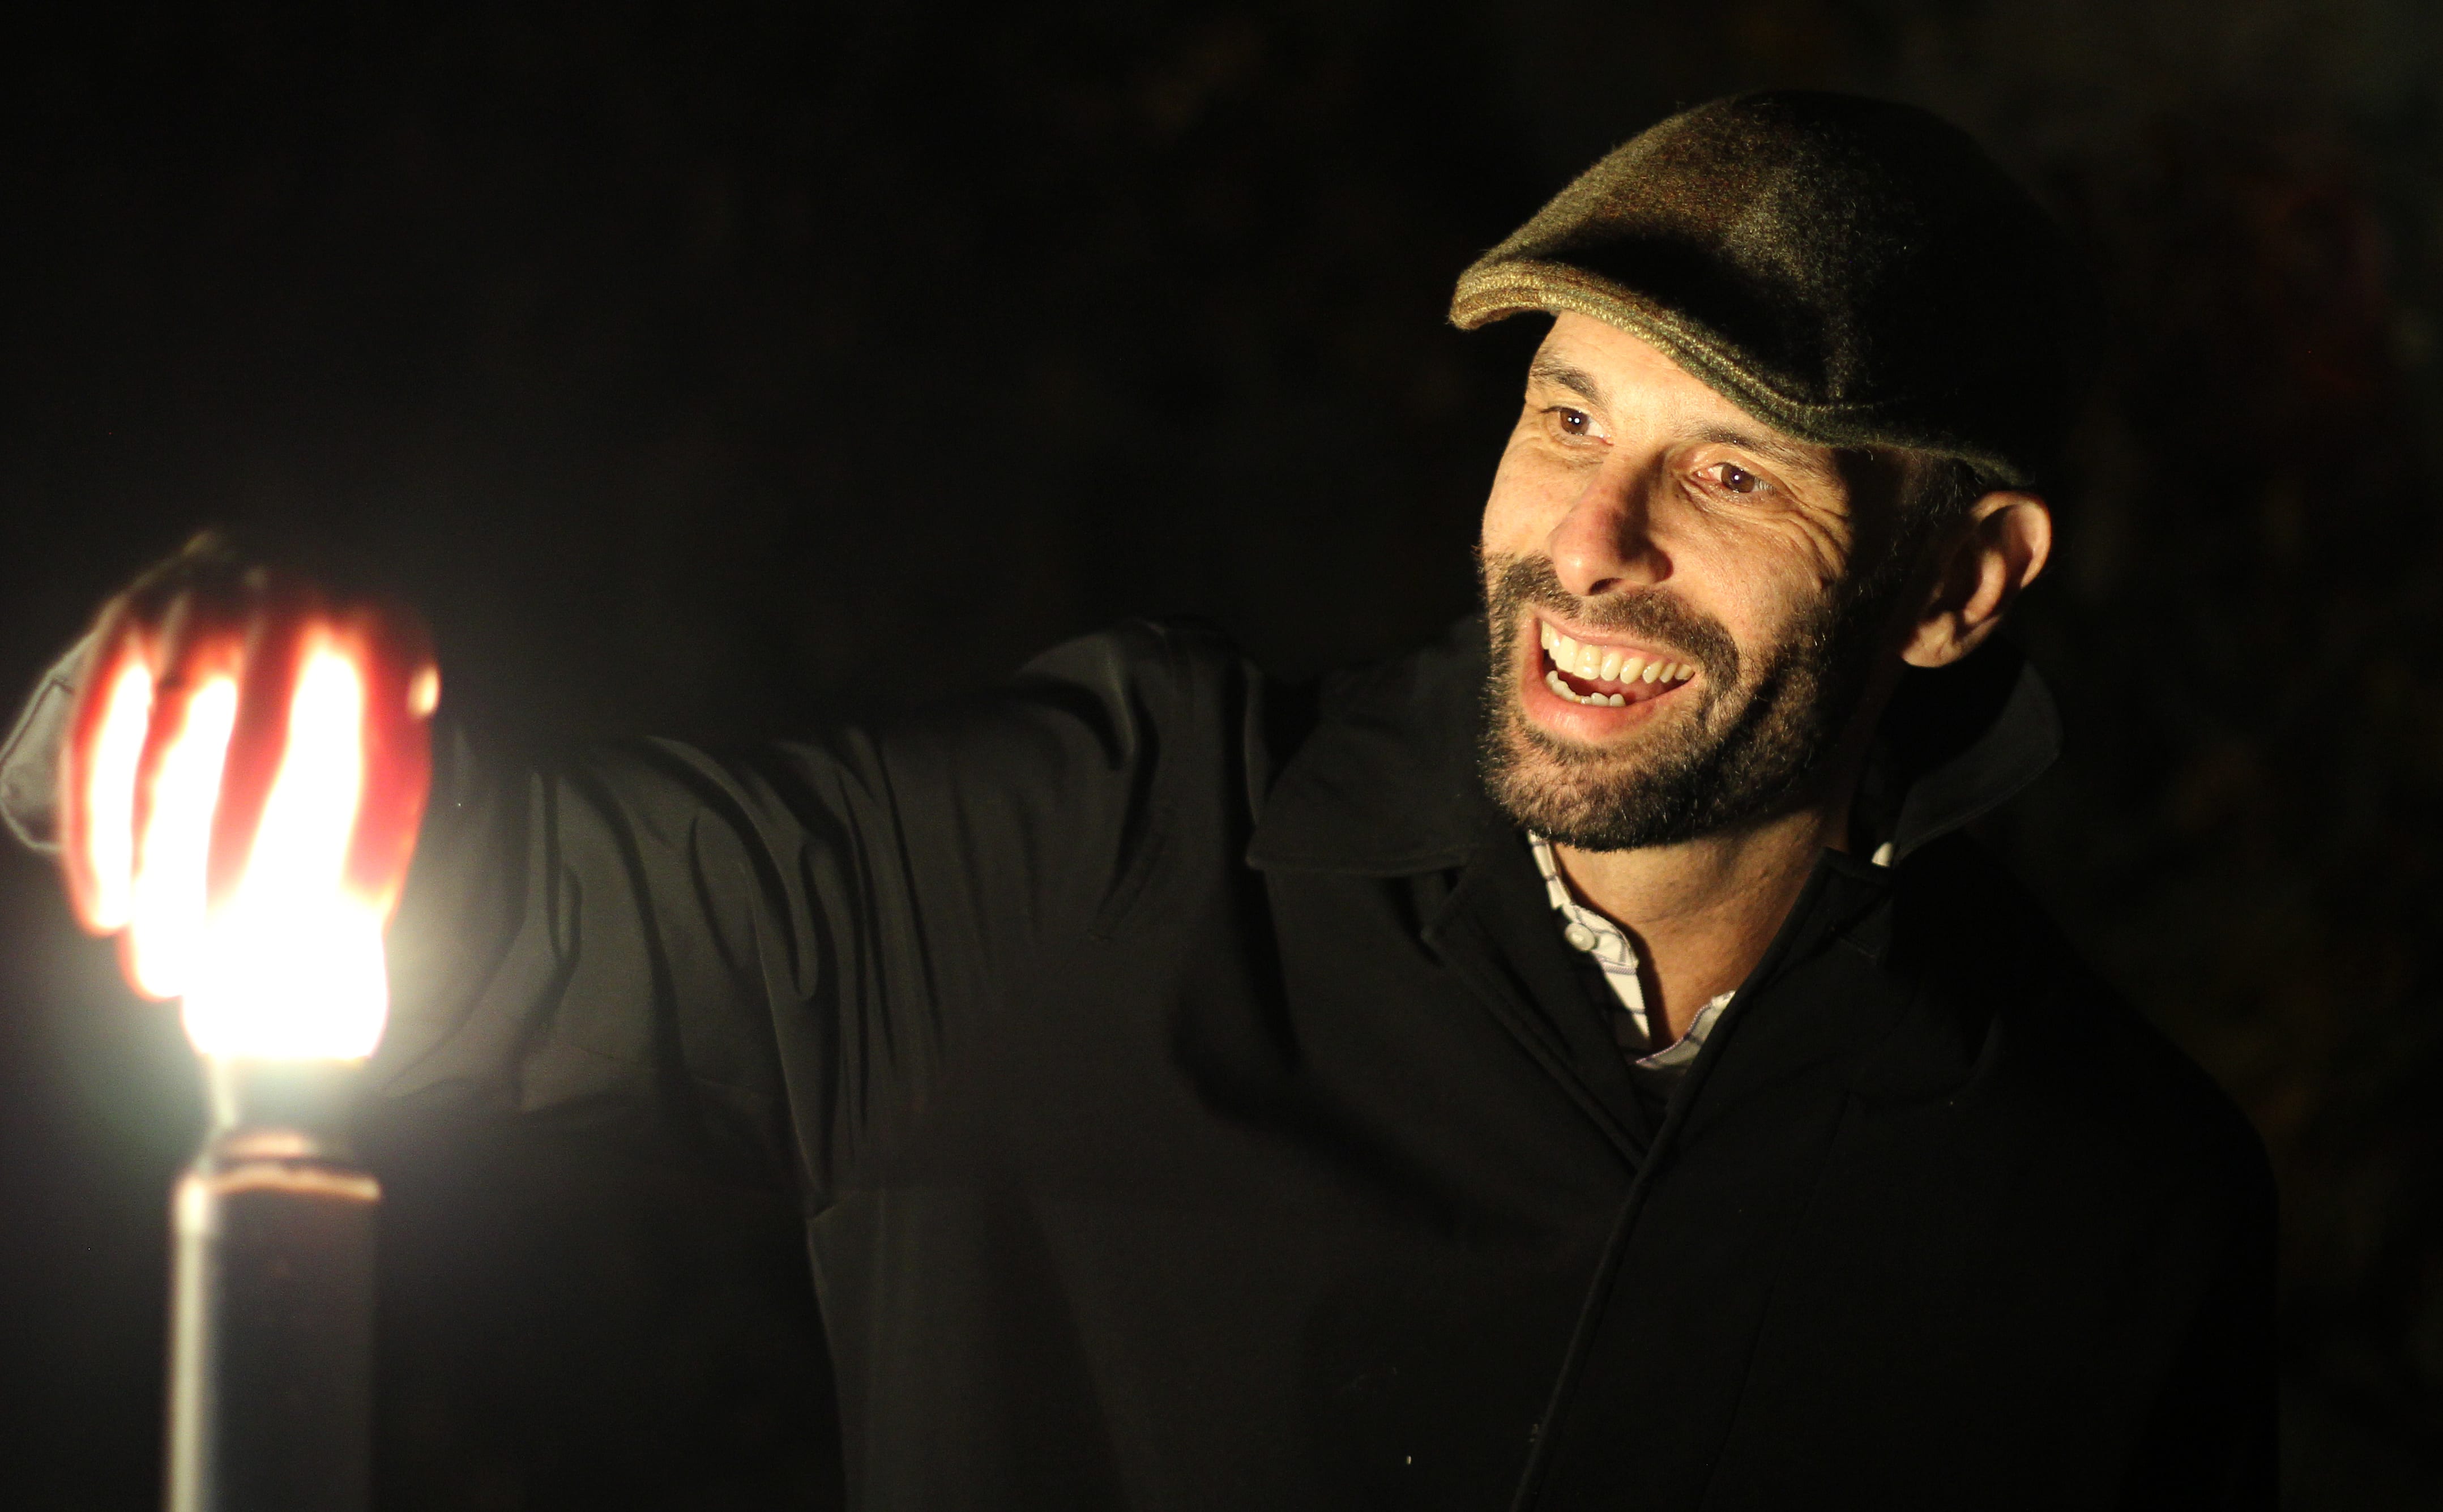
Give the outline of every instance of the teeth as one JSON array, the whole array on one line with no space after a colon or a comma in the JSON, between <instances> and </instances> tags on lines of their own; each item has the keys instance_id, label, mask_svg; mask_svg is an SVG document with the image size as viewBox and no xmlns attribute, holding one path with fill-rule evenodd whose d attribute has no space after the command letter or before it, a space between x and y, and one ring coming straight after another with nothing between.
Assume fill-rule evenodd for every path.
<instances>
[{"instance_id":1,"label":"teeth","mask_svg":"<svg viewBox=\"0 0 2443 1512\"><path fill-rule=\"evenodd\" d=\"M1617 706L1624 701L1616 694L1577 695L1561 680L1560 672L1591 681L1635 684L1675 683L1688 680L1696 672L1694 665L1658 659L1650 661L1637 655L1579 642L1539 619L1539 642L1557 671L1548 672L1547 682L1558 693L1581 704Z\"/></svg>"},{"instance_id":2,"label":"teeth","mask_svg":"<svg viewBox=\"0 0 2443 1512\"><path fill-rule=\"evenodd\" d=\"M1570 689L1557 671L1548 671L1546 676L1547 685L1558 695L1573 703L1594 707L1624 707L1623 695L1595 693L1582 695Z\"/></svg>"}]
</instances>

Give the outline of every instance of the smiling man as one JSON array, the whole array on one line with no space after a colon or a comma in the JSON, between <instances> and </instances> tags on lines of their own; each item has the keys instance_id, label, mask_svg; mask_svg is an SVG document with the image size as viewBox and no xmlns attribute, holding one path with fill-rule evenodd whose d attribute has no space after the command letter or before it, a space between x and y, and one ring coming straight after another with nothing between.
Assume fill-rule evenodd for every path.
<instances>
[{"instance_id":1,"label":"smiling man","mask_svg":"<svg viewBox=\"0 0 2443 1512\"><path fill-rule=\"evenodd\" d=\"M2270 1195L2255 1137L2213 1087L2095 979L1962 827L2041 773L2058 741L2045 690L1994 630L2049 549L2046 487L2072 396L2083 289L2042 215L1956 131L1918 111L1844 97L1778 93L1717 101L1664 121L1606 158L1460 280L1454 320L1551 315L1483 519L1485 613L1418 654L1296 688L1268 679L1208 632L1131 625L1050 652L1007 686L932 713L725 758L664 742L521 765L450 742L393 945L394 1023L374 1076L395 1097L644 1128L800 1201L836 1372L852 1505L913 1508L2142 1508L2270 1505ZM20 832L41 839L69 666L19 727L0 785ZM236 580L209 552L168 568L173 589L209 597Z\"/></svg>"},{"instance_id":2,"label":"smiling man","mask_svg":"<svg viewBox=\"0 0 2443 1512\"><path fill-rule=\"evenodd\" d=\"M1853 799L1870 734L1904 667L1945 667L1979 645L2045 562L2050 517L2038 497L2016 489L1970 493L1963 463L1931 454L1812 445L1760 422L1634 333L1565 311L1533 360L1524 408L1487 504L1481 551L1492 640L1485 768L1491 794L1528 832L1559 909L1571 897L1608 921L1575 920L1611 947L1599 952L1627 1011L1624 1040L1684 1064L1782 922L1822 851L1850 849Z\"/></svg>"}]
</instances>

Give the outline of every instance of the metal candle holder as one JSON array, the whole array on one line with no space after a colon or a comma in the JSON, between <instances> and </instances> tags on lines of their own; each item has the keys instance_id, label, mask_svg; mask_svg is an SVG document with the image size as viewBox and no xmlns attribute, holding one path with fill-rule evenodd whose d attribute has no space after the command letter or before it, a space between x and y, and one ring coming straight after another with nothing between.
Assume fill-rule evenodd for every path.
<instances>
[{"instance_id":1,"label":"metal candle holder","mask_svg":"<svg viewBox=\"0 0 2443 1512\"><path fill-rule=\"evenodd\" d=\"M173 1205L174 1267L168 1437L168 1512L361 1512L369 1504L375 1226L380 1191L374 1178L352 1164L336 1126L350 1067L213 1060L206 1060L213 1124L202 1149L176 1185Z\"/></svg>"}]
</instances>

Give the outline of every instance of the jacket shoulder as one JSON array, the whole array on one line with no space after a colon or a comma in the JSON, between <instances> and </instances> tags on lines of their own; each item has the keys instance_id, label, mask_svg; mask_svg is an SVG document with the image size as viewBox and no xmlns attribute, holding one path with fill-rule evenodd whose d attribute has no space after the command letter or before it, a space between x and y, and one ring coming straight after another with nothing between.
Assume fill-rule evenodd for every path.
<instances>
[{"instance_id":1,"label":"jacket shoulder","mask_svg":"<svg viewBox=\"0 0 2443 1512\"><path fill-rule=\"evenodd\" d=\"M1258 798L1276 764L1273 734L1286 694L1248 657L1229 633L1197 619L1131 618L1056 645L1020 668L1013 689L1022 698L1092 705L1097 723L1108 728L1114 762L1167 771L1257 768L1252 793Z\"/></svg>"},{"instance_id":2,"label":"jacket shoulder","mask_svg":"<svg viewBox=\"0 0 2443 1512\"><path fill-rule=\"evenodd\" d=\"M1051 677L1153 691L1173 691L1185 692L1243 681L1254 670L1233 637L1218 626L1198 619L1129 618L1057 644L1028 661L1017 674L1021 682Z\"/></svg>"},{"instance_id":3,"label":"jacket shoulder","mask_svg":"<svg viewBox=\"0 0 2443 1512\"><path fill-rule=\"evenodd\" d=\"M1920 1006L1974 1049L1975 1076L1993 1096L2074 1138L2096 1140L2122 1155L2122 1168L2161 1182L2207 1182L2252 1206L2270 1202L2271 1173L2261 1137L2231 1095L2087 962L2040 901L1991 854L1963 835L1935 844L1904 866L1898 881L1891 951L1920 981Z\"/></svg>"}]
</instances>

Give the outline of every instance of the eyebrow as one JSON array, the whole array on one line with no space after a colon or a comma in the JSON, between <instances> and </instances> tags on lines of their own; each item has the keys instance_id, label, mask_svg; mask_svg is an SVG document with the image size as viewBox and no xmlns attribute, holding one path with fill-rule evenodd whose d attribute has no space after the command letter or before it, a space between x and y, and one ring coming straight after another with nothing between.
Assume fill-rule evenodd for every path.
<instances>
[{"instance_id":1,"label":"eyebrow","mask_svg":"<svg viewBox=\"0 0 2443 1512\"><path fill-rule=\"evenodd\" d=\"M1599 381L1588 373L1550 354L1539 352L1531 364L1529 379L1552 382L1571 390L1601 407L1607 404L1607 396Z\"/></svg>"},{"instance_id":2,"label":"eyebrow","mask_svg":"<svg viewBox=\"0 0 2443 1512\"><path fill-rule=\"evenodd\" d=\"M1819 449L1757 433L1726 426L1711 426L1699 431L1694 438L1700 443L1735 446L1790 468L1813 473L1825 478L1838 480L1838 467L1819 454Z\"/></svg>"}]
</instances>

